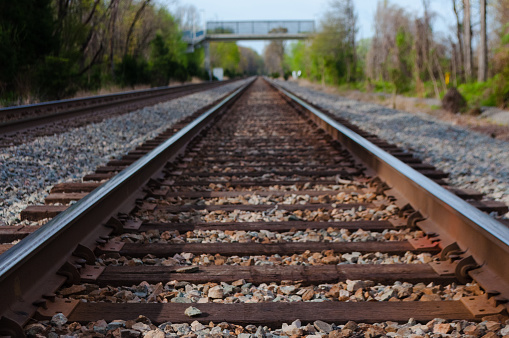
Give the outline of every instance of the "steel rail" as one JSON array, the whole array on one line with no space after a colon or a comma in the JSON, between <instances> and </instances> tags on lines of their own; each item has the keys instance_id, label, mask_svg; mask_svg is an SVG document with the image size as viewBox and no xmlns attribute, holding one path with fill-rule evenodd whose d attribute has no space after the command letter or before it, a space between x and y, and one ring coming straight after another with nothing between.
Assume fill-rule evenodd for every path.
<instances>
[{"instance_id":1,"label":"steel rail","mask_svg":"<svg viewBox=\"0 0 509 338\"><path fill-rule=\"evenodd\" d=\"M466 256L471 255L478 265L468 267L469 271L462 271L474 277L484 287L489 287L490 292L499 293L507 300L509 296L509 228L466 202L361 136L339 123L298 97L274 83L269 82L282 93L309 112L309 116L321 127L329 133L369 167L384 181L401 196L411 204L415 210L419 211L426 220L422 222L426 229L438 233L444 246L456 243Z\"/></svg>"},{"instance_id":2,"label":"steel rail","mask_svg":"<svg viewBox=\"0 0 509 338\"><path fill-rule=\"evenodd\" d=\"M164 99L165 96L169 96L187 92L191 93L209 88L213 88L236 80L227 80L229 81L208 83L191 84L180 86L164 87L104 95L73 99L62 100L0 109L0 117L6 117L7 121L0 123L0 134L6 134L29 128L38 126L67 118L84 115L91 112L96 113L99 111L113 108L120 109L128 107L130 105L142 102L146 100L153 100ZM15 119L13 118L19 115L21 118Z\"/></svg>"},{"instance_id":3,"label":"steel rail","mask_svg":"<svg viewBox=\"0 0 509 338\"><path fill-rule=\"evenodd\" d=\"M253 81L251 80L224 99L149 153L102 185L42 227L0 256L0 288L2 298L0 302L0 334L17 334L14 330L9 331L3 327L23 325L38 308L33 302L43 298L45 294L50 294L66 281L66 277L56 275L59 268L70 262L69 257L79 244L93 250L99 237L109 235L112 230L104 226L110 218L120 212L130 210L142 193L142 189L150 178L158 176L168 161L177 156L192 139L241 95Z\"/></svg>"}]
</instances>

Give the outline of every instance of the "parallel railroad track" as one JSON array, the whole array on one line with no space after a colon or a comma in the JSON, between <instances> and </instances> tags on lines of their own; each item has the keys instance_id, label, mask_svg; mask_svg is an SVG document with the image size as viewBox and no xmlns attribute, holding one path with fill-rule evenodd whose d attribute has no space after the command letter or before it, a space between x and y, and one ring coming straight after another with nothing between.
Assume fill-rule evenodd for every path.
<instances>
[{"instance_id":1,"label":"parallel railroad track","mask_svg":"<svg viewBox=\"0 0 509 338\"><path fill-rule=\"evenodd\" d=\"M60 131L68 129L70 125L74 127L87 123L100 121L106 118L138 109L144 107L201 91L211 89L232 81L210 82L168 87L163 87L113 94L48 102L0 109L0 146L7 146L20 143L18 135L29 133L33 138L45 135L51 135ZM27 135L22 140L26 141Z\"/></svg>"},{"instance_id":2,"label":"parallel railroad track","mask_svg":"<svg viewBox=\"0 0 509 338\"><path fill-rule=\"evenodd\" d=\"M23 335L22 325L33 332L68 334L121 334L132 337L161 325L160 330L169 334L254 334L262 337L270 327L279 335L348 334L368 334L367 327L354 323L387 323L369 328L371 336L387 334L389 322L429 322L433 319L502 322L507 318L509 244L509 231L505 226L480 211L506 213L507 207L486 201L476 192L441 187L447 175L393 146L323 111L259 79L240 89L214 107L194 115L120 160L115 160L78 183L56 185L43 206L28 207L21 216L33 222L46 217L55 218L29 236L33 229L5 228L0 237L9 240L26 238L0 256L0 294L2 298L0 334ZM427 329L447 333L458 328L445 324ZM70 208L67 203L80 200Z\"/></svg>"}]
</instances>

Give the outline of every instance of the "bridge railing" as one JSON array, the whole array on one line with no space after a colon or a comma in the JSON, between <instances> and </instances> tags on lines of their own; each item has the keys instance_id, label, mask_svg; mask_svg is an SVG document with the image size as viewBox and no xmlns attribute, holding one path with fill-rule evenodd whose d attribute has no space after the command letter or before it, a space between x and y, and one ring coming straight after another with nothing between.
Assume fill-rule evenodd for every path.
<instances>
[{"instance_id":1,"label":"bridge railing","mask_svg":"<svg viewBox=\"0 0 509 338\"><path fill-rule=\"evenodd\" d=\"M206 27L207 34L225 34L248 35L261 35L270 34L276 30L280 30L279 33L297 34L306 33L313 33L315 30L315 22L311 20L297 20L293 21L217 21L207 22Z\"/></svg>"}]
</instances>

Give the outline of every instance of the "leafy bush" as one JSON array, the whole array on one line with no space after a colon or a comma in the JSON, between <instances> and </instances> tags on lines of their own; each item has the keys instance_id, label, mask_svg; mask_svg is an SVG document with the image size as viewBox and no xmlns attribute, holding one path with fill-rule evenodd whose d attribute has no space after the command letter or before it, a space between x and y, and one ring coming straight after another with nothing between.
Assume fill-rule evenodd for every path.
<instances>
[{"instance_id":1,"label":"leafy bush","mask_svg":"<svg viewBox=\"0 0 509 338\"><path fill-rule=\"evenodd\" d=\"M73 63L69 58L47 56L38 68L37 77L41 92L41 97L45 99L61 99L73 95L78 89L73 80L76 76L73 67Z\"/></svg>"},{"instance_id":2,"label":"leafy bush","mask_svg":"<svg viewBox=\"0 0 509 338\"><path fill-rule=\"evenodd\" d=\"M498 97L502 94L498 92L503 88L496 88L504 85L499 81L502 80L500 75L498 75L494 78L490 79L485 82L478 82L463 84L458 87L458 89L465 98L469 106L473 106L477 107L484 106L497 106L499 98Z\"/></svg>"}]
</instances>

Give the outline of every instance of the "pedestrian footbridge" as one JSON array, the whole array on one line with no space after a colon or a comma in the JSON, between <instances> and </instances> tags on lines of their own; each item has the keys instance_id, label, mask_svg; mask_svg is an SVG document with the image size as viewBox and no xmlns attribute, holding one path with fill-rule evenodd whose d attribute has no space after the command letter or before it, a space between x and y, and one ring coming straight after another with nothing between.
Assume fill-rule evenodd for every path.
<instances>
[{"instance_id":1,"label":"pedestrian footbridge","mask_svg":"<svg viewBox=\"0 0 509 338\"><path fill-rule=\"evenodd\" d=\"M295 20L291 21L215 21L207 22L205 30L194 31L190 30L183 32L183 38L188 44L193 46L205 42L221 41L222 42L229 41L252 40L285 40L308 39L315 31L315 22L311 20Z\"/></svg>"}]
</instances>

